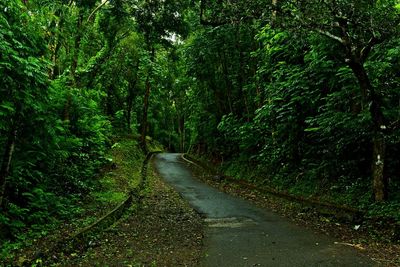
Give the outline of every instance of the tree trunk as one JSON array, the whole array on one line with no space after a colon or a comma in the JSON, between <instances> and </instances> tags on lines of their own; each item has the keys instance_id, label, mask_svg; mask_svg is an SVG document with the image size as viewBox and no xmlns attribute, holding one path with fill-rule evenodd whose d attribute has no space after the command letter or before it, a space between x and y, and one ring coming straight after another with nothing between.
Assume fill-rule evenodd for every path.
<instances>
[{"instance_id":1,"label":"tree trunk","mask_svg":"<svg viewBox=\"0 0 400 267\"><path fill-rule=\"evenodd\" d=\"M185 149L185 129L184 125L185 121L185 117L180 115L178 112L178 124L179 142L179 152L184 153Z\"/></svg>"},{"instance_id":2,"label":"tree trunk","mask_svg":"<svg viewBox=\"0 0 400 267\"><path fill-rule=\"evenodd\" d=\"M387 187L387 180L384 176L384 160L385 150L386 146L383 134L379 133L376 133L373 138L373 153L372 170L373 184L373 188L375 199L375 201L380 202L386 200L388 196Z\"/></svg>"},{"instance_id":3,"label":"tree trunk","mask_svg":"<svg viewBox=\"0 0 400 267\"><path fill-rule=\"evenodd\" d=\"M229 73L229 72L227 64L226 56L224 51L222 51L221 54L223 56L220 56L223 73L225 81L225 84L226 98L228 101L229 109L230 113L233 113L232 96L231 97L232 93L233 87L231 80L230 82Z\"/></svg>"},{"instance_id":4,"label":"tree trunk","mask_svg":"<svg viewBox=\"0 0 400 267\"><path fill-rule=\"evenodd\" d=\"M126 99L126 112L125 116L126 120L128 133L131 133L131 121L133 104L134 96L134 92L138 78L139 61L138 61L135 67L135 76L134 80L129 83L128 92Z\"/></svg>"},{"instance_id":5,"label":"tree trunk","mask_svg":"<svg viewBox=\"0 0 400 267\"><path fill-rule=\"evenodd\" d=\"M82 32L82 25L83 15L81 10L79 10L77 25L76 24L77 30L77 35L75 39L74 47L74 51L72 60L71 69L71 76L73 83L73 84L75 87L77 83L76 74L76 70L78 65L79 55L79 50L81 42L82 35L81 30Z\"/></svg>"},{"instance_id":6,"label":"tree trunk","mask_svg":"<svg viewBox=\"0 0 400 267\"><path fill-rule=\"evenodd\" d=\"M59 36L57 35L56 37L55 46L53 50L51 51L52 53L52 62L53 64L50 70L50 79L53 80L55 79L58 74L56 73L58 69L57 66L57 58L58 52L60 49L61 45L59 41L58 42Z\"/></svg>"},{"instance_id":7,"label":"tree trunk","mask_svg":"<svg viewBox=\"0 0 400 267\"><path fill-rule=\"evenodd\" d=\"M143 110L141 126L141 137L140 144L142 149L145 154L148 152L147 147L146 139L148 123L147 118L148 114L149 100L151 88L150 79L150 73L148 73L146 80L146 88L144 97Z\"/></svg>"},{"instance_id":8,"label":"tree trunk","mask_svg":"<svg viewBox=\"0 0 400 267\"><path fill-rule=\"evenodd\" d=\"M77 24L77 30L78 32L75 41L74 46L73 57L71 66L70 77L71 77L73 86L75 87L77 86L76 71L78 64L79 50L81 41L82 33L81 35L81 30L83 15L79 9L79 12ZM64 106L64 116L63 120L65 121L69 121L70 119L70 111L72 103L72 94L70 90L69 91L68 89L66 102Z\"/></svg>"},{"instance_id":9,"label":"tree trunk","mask_svg":"<svg viewBox=\"0 0 400 267\"><path fill-rule=\"evenodd\" d=\"M127 125L127 129L128 133L131 133L131 118L133 103L133 95L129 91L128 94L126 102L126 112L125 116Z\"/></svg>"},{"instance_id":10,"label":"tree trunk","mask_svg":"<svg viewBox=\"0 0 400 267\"><path fill-rule=\"evenodd\" d=\"M107 87L107 88L106 105L106 115L114 120L113 99L112 100L114 89L112 84Z\"/></svg>"},{"instance_id":11,"label":"tree trunk","mask_svg":"<svg viewBox=\"0 0 400 267\"><path fill-rule=\"evenodd\" d=\"M367 73L366 72L365 68L362 63L358 62L358 60L352 60L352 61L348 63L350 68L351 68L358 81L360 87L362 98L362 103L361 101L362 107L360 108L364 109L367 104L368 106L369 94L372 90L372 86L371 84Z\"/></svg>"},{"instance_id":12,"label":"tree trunk","mask_svg":"<svg viewBox=\"0 0 400 267\"><path fill-rule=\"evenodd\" d=\"M386 200L388 195L387 180L384 174L385 151L386 145L383 131L386 127L384 123L384 118L382 110L380 98L376 93L370 82L368 75L362 63L357 60L352 60L349 64L359 83L363 99L362 104L363 102L362 108L368 105L372 120L373 125L372 148L372 157L371 166L373 190L375 201L380 202Z\"/></svg>"},{"instance_id":13,"label":"tree trunk","mask_svg":"<svg viewBox=\"0 0 400 267\"><path fill-rule=\"evenodd\" d=\"M247 123L248 122L250 122L251 115L248 103L248 99L247 98L248 94L243 90L243 86L245 78L244 78L246 74L245 67L245 61L244 61L242 49L241 44L241 40L240 23L237 27L236 32L237 37L236 38L236 45L235 45L238 52L239 64L239 72L237 77L238 91L238 97L239 99L243 99L244 110L246 111L246 115L245 115ZM239 106L239 110L243 110L243 108Z\"/></svg>"},{"instance_id":14,"label":"tree trunk","mask_svg":"<svg viewBox=\"0 0 400 267\"><path fill-rule=\"evenodd\" d=\"M147 74L146 83L146 88L144 97L143 110L141 125L141 136L140 145L144 153L148 153L146 138L148 125L148 113L149 101L151 90L151 84L150 80L152 71L152 67L151 64ZM151 47L150 50L151 51L150 58L150 64L154 63L155 51L154 47ZM149 41L146 42L149 43Z\"/></svg>"},{"instance_id":15,"label":"tree trunk","mask_svg":"<svg viewBox=\"0 0 400 267\"><path fill-rule=\"evenodd\" d=\"M15 124L12 128L8 136L5 148L0 171L0 208L2 205L5 194L5 191L7 178L9 174L11 163L11 161L13 156L14 150L17 134L17 127L16 122Z\"/></svg>"},{"instance_id":16,"label":"tree trunk","mask_svg":"<svg viewBox=\"0 0 400 267\"><path fill-rule=\"evenodd\" d=\"M70 91L67 92L67 98L64 107L63 118L64 122L70 121L70 113L72 102L72 95Z\"/></svg>"},{"instance_id":17,"label":"tree trunk","mask_svg":"<svg viewBox=\"0 0 400 267\"><path fill-rule=\"evenodd\" d=\"M57 68L58 53L61 47L61 41L60 32L62 28L64 25L64 17L62 14L61 9L58 9L56 13L56 17L60 17L60 19L57 24L57 22L56 21L54 26L56 32L54 35L54 41L52 46L50 43L51 49L50 48L51 54L51 59L53 64L50 70L50 80L54 80L58 74L59 73L56 72L60 70Z\"/></svg>"}]
</instances>

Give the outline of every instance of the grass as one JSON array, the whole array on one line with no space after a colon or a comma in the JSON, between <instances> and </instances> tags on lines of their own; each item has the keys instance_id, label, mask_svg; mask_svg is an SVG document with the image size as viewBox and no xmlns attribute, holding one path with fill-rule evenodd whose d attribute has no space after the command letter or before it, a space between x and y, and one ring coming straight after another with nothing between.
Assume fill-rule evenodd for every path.
<instances>
[{"instance_id":1,"label":"grass","mask_svg":"<svg viewBox=\"0 0 400 267\"><path fill-rule=\"evenodd\" d=\"M127 194L122 192L98 192L93 194L95 197L96 201L114 203L119 203L123 201L127 196Z\"/></svg>"}]
</instances>

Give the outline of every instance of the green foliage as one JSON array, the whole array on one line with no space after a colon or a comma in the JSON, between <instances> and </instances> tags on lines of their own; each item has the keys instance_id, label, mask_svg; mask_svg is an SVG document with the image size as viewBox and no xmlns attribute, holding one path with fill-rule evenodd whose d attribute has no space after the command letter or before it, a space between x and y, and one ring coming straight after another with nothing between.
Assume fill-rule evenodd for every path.
<instances>
[{"instance_id":1,"label":"green foliage","mask_svg":"<svg viewBox=\"0 0 400 267\"><path fill-rule=\"evenodd\" d=\"M78 198L82 197L94 188L99 170L107 161L105 154L111 133L111 123L102 113L101 102L105 96L100 90L75 87L71 85L71 78L68 72L51 80L49 76L50 68L50 53L45 42L54 42L47 36L58 33L49 31L52 24L48 24L47 17L52 21L60 19L52 15L46 4L40 6L35 2L25 7L21 1L8 1L0 3L0 73L3 85L0 89L0 147L1 159L7 160L5 148L10 132L16 129L17 134L11 164L11 168L6 181L5 199L1 208L2 243L8 240L22 240L26 237L23 233L30 229L34 232L45 234L46 224L50 225L58 219L66 219L75 214L78 210L74 205ZM60 66L68 65L69 58L60 57L58 62L52 62ZM64 9L60 3L54 3L55 11ZM70 26L69 21L60 21L60 26ZM66 50L71 43L68 39L63 45Z\"/></svg>"},{"instance_id":2,"label":"green foliage","mask_svg":"<svg viewBox=\"0 0 400 267\"><path fill-rule=\"evenodd\" d=\"M184 0L177 0L175 1L140 1L135 5L136 7L133 12L137 22L138 31L142 33L148 46L151 47L158 43L159 43L169 46L170 40L167 39L173 34L181 35L184 38L187 34L186 22L183 19L183 15L182 13L187 6L188 1Z\"/></svg>"},{"instance_id":3,"label":"green foliage","mask_svg":"<svg viewBox=\"0 0 400 267\"><path fill-rule=\"evenodd\" d=\"M296 194L312 195L329 200L361 206L371 204L373 200L371 192L372 139L376 130L370 102L363 99L370 97L373 88L380 99L385 119L384 134L386 143L385 164L385 174L389 182L390 202L398 202L399 160L395 155L399 152L399 97L398 92L399 52L397 48L398 16L394 9L394 1L370 2L334 2L321 6L319 1L295 1L277 2L277 12L268 9L271 2L265 4L262 15L253 10L251 5L244 1L238 1L234 4L222 1L213 3L204 2L201 6L203 24L212 27L202 27L192 22L192 33L180 49L184 75L178 76L179 80L186 78L185 94L174 94L183 105L182 110L185 118L186 144L193 152L210 154L216 162L221 162L229 174L253 179L258 176L257 182L265 183ZM357 58L361 59L371 83L371 92L363 93L360 89L359 78L350 62ZM254 1L254 6L262 5L264 1ZM386 13L391 19L383 21ZM269 25L267 16L274 20ZM341 35L342 30L348 37Z\"/></svg>"},{"instance_id":4,"label":"green foliage","mask_svg":"<svg viewBox=\"0 0 400 267\"><path fill-rule=\"evenodd\" d=\"M385 219L394 218L394 219L397 223L400 222L400 213L399 215L400 204L398 203L387 203L383 204L379 203L375 203L367 206L368 210L368 215L372 217L373 218L377 216L378 216Z\"/></svg>"},{"instance_id":5,"label":"green foliage","mask_svg":"<svg viewBox=\"0 0 400 267\"><path fill-rule=\"evenodd\" d=\"M400 55L398 32L399 11L396 1L334 1L321 6L320 1L278 1L276 12L272 10L271 1L203 1L199 4L188 1L110 1L94 12L99 1L17 1L5 0L0 3L0 147L1 163L7 163L8 144L16 134L0 221L5 230L1 235L6 245L3 254L11 247L19 246L29 230L40 234L47 229L40 226L73 216L79 209L75 204L88 193L106 202L120 200L123 194L114 191L93 193L99 189L98 172L111 161L107 151L111 146L113 134L130 134L135 137L144 123L144 112L148 110L146 131L150 150L162 147L154 139L172 151L190 151L209 155L230 174L237 175L296 194L310 195L371 209L374 214L394 213L398 207L400 180L400 130L399 117ZM372 142L376 129L372 112L372 88L379 101L385 120L381 132L386 143L385 172L389 187L389 204L373 204L371 190ZM366 93L360 90L360 80L350 62L359 62L371 84ZM126 164L136 163L142 155L128 155ZM110 176L103 182L112 187L121 184ZM149 91L149 103L145 103L145 91ZM127 187L135 186L125 181Z\"/></svg>"},{"instance_id":6,"label":"green foliage","mask_svg":"<svg viewBox=\"0 0 400 267\"><path fill-rule=\"evenodd\" d=\"M65 107L65 98L71 97L70 110L71 113L69 121L57 121L58 125L57 129L61 135L55 137L55 143L53 159L54 165L60 168L54 168L52 175L57 178L57 182L64 193L76 193L90 190L91 185L93 178L100 166L107 162L105 155L106 146L109 142L109 135L111 131L111 127L110 123L105 116L101 115L101 110L98 105L99 102L102 98L102 94L95 90L82 90L70 88L65 92L66 85L60 80L56 80L53 84L52 89L52 96L54 97L53 106L55 114L62 114Z\"/></svg>"}]
</instances>

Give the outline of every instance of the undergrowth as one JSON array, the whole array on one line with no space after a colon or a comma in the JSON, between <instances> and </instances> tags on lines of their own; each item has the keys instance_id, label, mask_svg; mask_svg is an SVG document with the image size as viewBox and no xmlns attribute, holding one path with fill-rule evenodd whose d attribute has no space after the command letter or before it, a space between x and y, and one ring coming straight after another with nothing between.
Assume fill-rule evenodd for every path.
<instances>
[{"instance_id":1,"label":"undergrowth","mask_svg":"<svg viewBox=\"0 0 400 267\"><path fill-rule=\"evenodd\" d=\"M140 149L136 140L132 138L123 138L114 143L106 156L107 160L107 164L103 166L101 173L96 179L92 190L85 195L72 195L68 198L54 195L42 197L43 200L37 205L39 209L34 213L32 213L32 221L36 220L36 223L29 225L24 225L25 230L17 232L14 239L3 239L0 251L0 256L1 262L11 262L17 265L25 259L25 255L31 254L35 246L50 246L58 239L74 233L77 229L85 227L91 224L126 198L129 192L138 185L140 178L140 172L144 156ZM25 212L16 208L16 212ZM42 192L33 191L33 194ZM41 217L47 217L43 221ZM53 215L53 210L57 211Z\"/></svg>"},{"instance_id":2,"label":"undergrowth","mask_svg":"<svg viewBox=\"0 0 400 267\"><path fill-rule=\"evenodd\" d=\"M324 178L320 178L321 174L312 170L310 171L291 171L283 172L271 175L264 172L247 162L233 161L229 161L220 166L220 170L227 175L238 179L242 179L256 184L260 186L266 186L297 196L316 199L322 202L327 202L347 206L366 211L366 216L370 218L389 218L400 223L400 200L392 197L386 202L378 203L373 201L372 189L369 179L360 178L353 180L347 177L340 177L335 180L331 180ZM399 189L400 187L393 185L392 188Z\"/></svg>"}]
</instances>

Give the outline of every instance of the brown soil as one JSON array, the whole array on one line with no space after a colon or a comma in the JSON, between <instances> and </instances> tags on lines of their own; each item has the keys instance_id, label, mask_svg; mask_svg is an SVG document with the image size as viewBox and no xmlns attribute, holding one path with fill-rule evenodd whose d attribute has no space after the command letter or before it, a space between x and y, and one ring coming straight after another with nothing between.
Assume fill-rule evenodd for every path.
<instances>
[{"instance_id":1,"label":"brown soil","mask_svg":"<svg viewBox=\"0 0 400 267\"><path fill-rule=\"evenodd\" d=\"M197 266L201 255L203 232L203 222L201 218L172 188L168 186L157 177L153 176L150 187L152 191L145 199L139 211L121 220L110 229L104 232L98 240L91 243L90 248L83 254L77 253L70 256L57 265L66 266Z\"/></svg>"},{"instance_id":2,"label":"brown soil","mask_svg":"<svg viewBox=\"0 0 400 267\"><path fill-rule=\"evenodd\" d=\"M357 224L353 224L322 215L315 210L297 203L291 202L287 200L253 190L234 183L230 183L219 179L219 177L212 174L208 174L201 168L188 164L197 177L204 182L222 191L251 201L260 207L268 209L290 219L298 225L301 225L313 230L324 234L338 240L337 245L352 246L358 249L377 263L377 266L389 266L391 267L400 266L400 244L385 240L385 229L377 229L367 224L360 224L358 230L354 230Z\"/></svg>"},{"instance_id":3,"label":"brown soil","mask_svg":"<svg viewBox=\"0 0 400 267\"><path fill-rule=\"evenodd\" d=\"M121 145L112 151L115 165L103 171L101 182L105 184L100 193L86 199L80 206L82 210L81 214L68 222L58 224L58 228L41 238L30 240L30 244L14 252L5 262L0 259L0 266L28 266L29 262L39 266L197 266L201 255L203 234L204 227L202 218L170 187L163 182L153 171L150 164L148 171L148 183L146 187L147 193L141 205L134 205L123 218L118 221L111 227L86 240L73 249L54 249L55 244L95 221L115 207L124 197L125 192L136 185L140 179L141 155L132 150L133 145L127 141L121 141Z\"/></svg>"}]
</instances>

